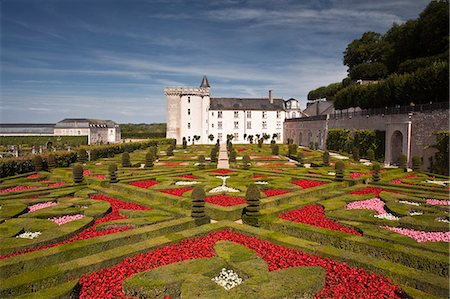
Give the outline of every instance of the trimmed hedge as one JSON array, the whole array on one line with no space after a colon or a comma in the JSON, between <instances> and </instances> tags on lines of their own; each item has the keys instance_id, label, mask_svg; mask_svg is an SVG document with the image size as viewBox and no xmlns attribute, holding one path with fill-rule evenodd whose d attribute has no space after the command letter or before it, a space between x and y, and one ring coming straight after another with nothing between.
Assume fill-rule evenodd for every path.
<instances>
[{"instance_id":1,"label":"trimmed hedge","mask_svg":"<svg viewBox=\"0 0 450 299\"><path fill-rule=\"evenodd\" d=\"M58 147L67 146L76 147L88 144L88 140L87 136L2 136L0 139L0 145L4 146L11 145L39 146L45 146L50 145Z\"/></svg>"}]
</instances>

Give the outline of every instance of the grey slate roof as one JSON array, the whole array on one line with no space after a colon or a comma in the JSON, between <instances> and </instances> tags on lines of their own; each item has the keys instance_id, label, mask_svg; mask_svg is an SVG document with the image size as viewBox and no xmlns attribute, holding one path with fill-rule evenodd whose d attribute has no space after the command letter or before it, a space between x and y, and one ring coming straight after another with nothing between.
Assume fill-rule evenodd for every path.
<instances>
[{"instance_id":1,"label":"grey slate roof","mask_svg":"<svg viewBox=\"0 0 450 299\"><path fill-rule=\"evenodd\" d=\"M116 123L110 120L89 119L85 118L66 118L55 125L56 128L87 128L91 126L113 127L117 124Z\"/></svg>"},{"instance_id":2,"label":"grey slate roof","mask_svg":"<svg viewBox=\"0 0 450 299\"><path fill-rule=\"evenodd\" d=\"M271 104L268 98L210 98L210 110L253 110L276 111L281 111L285 110L284 99L273 99L273 103Z\"/></svg>"},{"instance_id":3,"label":"grey slate roof","mask_svg":"<svg viewBox=\"0 0 450 299\"><path fill-rule=\"evenodd\" d=\"M210 86L207 78L206 75L205 75L202 80L200 87L203 88L209 88Z\"/></svg>"},{"instance_id":4,"label":"grey slate roof","mask_svg":"<svg viewBox=\"0 0 450 299\"><path fill-rule=\"evenodd\" d=\"M47 124L25 123L11 123L9 124L0 124L0 134L53 134L53 129L55 125L56 124Z\"/></svg>"}]
</instances>

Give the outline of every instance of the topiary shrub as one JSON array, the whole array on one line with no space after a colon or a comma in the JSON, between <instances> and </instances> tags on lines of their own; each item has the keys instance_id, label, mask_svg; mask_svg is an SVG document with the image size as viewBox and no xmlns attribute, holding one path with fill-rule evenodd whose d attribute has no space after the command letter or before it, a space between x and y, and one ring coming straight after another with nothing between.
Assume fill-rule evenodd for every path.
<instances>
[{"instance_id":1,"label":"topiary shrub","mask_svg":"<svg viewBox=\"0 0 450 299\"><path fill-rule=\"evenodd\" d=\"M154 163L154 157L152 152L148 152L147 154L146 152L145 161L145 167L148 168L153 167Z\"/></svg>"},{"instance_id":2,"label":"topiary shrub","mask_svg":"<svg viewBox=\"0 0 450 299\"><path fill-rule=\"evenodd\" d=\"M83 169L82 165L78 164L75 164L73 167L72 171L73 179L74 183L78 184L83 182Z\"/></svg>"},{"instance_id":3,"label":"topiary shrub","mask_svg":"<svg viewBox=\"0 0 450 299\"><path fill-rule=\"evenodd\" d=\"M316 142L314 144L314 150L318 150L319 146L319 144L320 143Z\"/></svg>"},{"instance_id":4,"label":"topiary shrub","mask_svg":"<svg viewBox=\"0 0 450 299\"><path fill-rule=\"evenodd\" d=\"M243 164L243 168L247 170L250 168L251 164L251 160L249 156L248 155L244 155L242 160Z\"/></svg>"},{"instance_id":5,"label":"topiary shrub","mask_svg":"<svg viewBox=\"0 0 450 299\"><path fill-rule=\"evenodd\" d=\"M210 160L212 163L216 163L217 162L217 158L218 150L216 146L212 148L210 154Z\"/></svg>"},{"instance_id":6,"label":"topiary shrub","mask_svg":"<svg viewBox=\"0 0 450 299\"><path fill-rule=\"evenodd\" d=\"M355 162L359 162L360 158L360 154L359 149L358 147L353 147L352 151L352 155L353 159Z\"/></svg>"},{"instance_id":7,"label":"topiary shrub","mask_svg":"<svg viewBox=\"0 0 450 299\"><path fill-rule=\"evenodd\" d=\"M232 149L229 156L229 162L236 162L237 153L236 152L234 149Z\"/></svg>"},{"instance_id":8,"label":"topiary shrub","mask_svg":"<svg viewBox=\"0 0 450 299\"><path fill-rule=\"evenodd\" d=\"M86 150L84 149L80 149L78 153L78 162L83 163L83 164L87 162L88 160L88 155Z\"/></svg>"},{"instance_id":9,"label":"topiary shrub","mask_svg":"<svg viewBox=\"0 0 450 299\"><path fill-rule=\"evenodd\" d=\"M122 167L131 167L131 165L130 156L128 152L124 152L122 155L121 159Z\"/></svg>"},{"instance_id":10,"label":"topiary shrub","mask_svg":"<svg viewBox=\"0 0 450 299\"><path fill-rule=\"evenodd\" d=\"M156 160L159 158L158 154L158 150L157 146L154 146L150 147L150 151L153 155L155 161Z\"/></svg>"},{"instance_id":11,"label":"topiary shrub","mask_svg":"<svg viewBox=\"0 0 450 299\"><path fill-rule=\"evenodd\" d=\"M405 171L403 172L407 172L407 159L406 155L402 155L404 154L400 155L400 164L399 162L400 166L399 164L400 168L401 168Z\"/></svg>"},{"instance_id":12,"label":"topiary shrub","mask_svg":"<svg viewBox=\"0 0 450 299\"><path fill-rule=\"evenodd\" d=\"M293 143L290 143L288 146L288 157L294 157L297 153L297 145Z\"/></svg>"},{"instance_id":13,"label":"topiary shrub","mask_svg":"<svg viewBox=\"0 0 450 299\"><path fill-rule=\"evenodd\" d=\"M412 167L413 171L417 172L420 171L421 171L422 163L422 159L420 157L416 156L415 155L412 159Z\"/></svg>"},{"instance_id":14,"label":"topiary shrub","mask_svg":"<svg viewBox=\"0 0 450 299\"><path fill-rule=\"evenodd\" d=\"M275 155L279 155L279 146L275 144L273 144L272 149L272 154Z\"/></svg>"},{"instance_id":15,"label":"topiary shrub","mask_svg":"<svg viewBox=\"0 0 450 299\"><path fill-rule=\"evenodd\" d=\"M372 178L374 182L378 182L380 179L380 173L379 175L380 168L380 164L378 163L374 163L373 166L373 171Z\"/></svg>"},{"instance_id":16,"label":"topiary shrub","mask_svg":"<svg viewBox=\"0 0 450 299\"><path fill-rule=\"evenodd\" d=\"M330 161L330 155L328 151L325 151L323 154L323 164L326 166L328 166Z\"/></svg>"},{"instance_id":17,"label":"topiary shrub","mask_svg":"<svg viewBox=\"0 0 450 299\"><path fill-rule=\"evenodd\" d=\"M205 156L203 155L199 155L198 158L198 165L199 169L204 169L205 167Z\"/></svg>"},{"instance_id":18,"label":"topiary shrub","mask_svg":"<svg viewBox=\"0 0 450 299\"><path fill-rule=\"evenodd\" d=\"M375 160L375 153L373 149L368 149L367 152L366 157L367 155L367 159L371 161Z\"/></svg>"},{"instance_id":19,"label":"topiary shrub","mask_svg":"<svg viewBox=\"0 0 450 299\"><path fill-rule=\"evenodd\" d=\"M47 158L47 163L48 169L52 169L57 167L55 155L51 154L49 154Z\"/></svg>"},{"instance_id":20,"label":"topiary shrub","mask_svg":"<svg viewBox=\"0 0 450 299\"><path fill-rule=\"evenodd\" d=\"M113 163L108 166L109 182L112 183L116 183L118 182L117 173L117 164Z\"/></svg>"},{"instance_id":21,"label":"topiary shrub","mask_svg":"<svg viewBox=\"0 0 450 299\"><path fill-rule=\"evenodd\" d=\"M264 141L263 138L259 138L261 139L258 139L258 148L262 148L263 142Z\"/></svg>"},{"instance_id":22,"label":"topiary shrub","mask_svg":"<svg viewBox=\"0 0 450 299\"><path fill-rule=\"evenodd\" d=\"M172 156L174 155L174 151L175 147L172 145L170 145L166 151L167 156Z\"/></svg>"},{"instance_id":23,"label":"topiary shrub","mask_svg":"<svg viewBox=\"0 0 450 299\"><path fill-rule=\"evenodd\" d=\"M42 157L39 155L35 155L32 159L32 161L35 171L42 171L44 169L44 165Z\"/></svg>"},{"instance_id":24,"label":"topiary shrub","mask_svg":"<svg viewBox=\"0 0 450 299\"><path fill-rule=\"evenodd\" d=\"M90 161L94 161L98 159L99 157L99 150L95 149L92 149L90 152Z\"/></svg>"},{"instance_id":25,"label":"topiary shrub","mask_svg":"<svg viewBox=\"0 0 450 299\"><path fill-rule=\"evenodd\" d=\"M205 200L206 196L205 192L202 188L197 186L193 190L191 194L192 204L192 210L191 217L193 217L197 225L201 225L206 224L210 222L210 218L205 214Z\"/></svg>"},{"instance_id":26,"label":"topiary shrub","mask_svg":"<svg viewBox=\"0 0 450 299\"><path fill-rule=\"evenodd\" d=\"M302 152L298 152L297 157L297 167L303 167L304 165L304 153Z\"/></svg>"},{"instance_id":27,"label":"topiary shrub","mask_svg":"<svg viewBox=\"0 0 450 299\"><path fill-rule=\"evenodd\" d=\"M341 182L343 181L344 177L345 166L344 162L340 161L337 161L335 165L335 180Z\"/></svg>"},{"instance_id":28,"label":"topiary shrub","mask_svg":"<svg viewBox=\"0 0 450 299\"><path fill-rule=\"evenodd\" d=\"M244 213L242 217L243 223L254 226L259 227L260 207L260 192L258 188L255 184L251 184L248 188L246 194L247 207L244 208Z\"/></svg>"},{"instance_id":29,"label":"topiary shrub","mask_svg":"<svg viewBox=\"0 0 450 299\"><path fill-rule=\"evenodd\" d=\"M185 149L187 148L187 142L186 137L183 137L182 142L182 148Z\"/></svg>"}]
</instances>

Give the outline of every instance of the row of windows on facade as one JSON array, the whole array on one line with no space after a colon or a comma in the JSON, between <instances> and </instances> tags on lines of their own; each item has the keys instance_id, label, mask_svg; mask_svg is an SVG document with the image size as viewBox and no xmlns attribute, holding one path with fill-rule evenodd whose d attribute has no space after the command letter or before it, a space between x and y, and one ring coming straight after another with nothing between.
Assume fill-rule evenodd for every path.
<instances>
[{"instance_id":1,"label":"row of windows on facade","mask_svg":"<svg viewBox=\"0 0 450 299\"><path fill-rule=\"evenodd\" d=\"M234 140L239 140L239 133L235 133L233 134L234 136ZM278 140L278 142L281 138L281 134L280 133L276 133L276 140ZM223 135L222 133L218 133L218 138L221 142L222 141ZM191 142L191 136L188 136L187 141L190 142Z\"/></svg>"},{"instance_id":2,"label":"row of windows on facade","mask_svg":"<svg viewBox=\"0 0 450 299\"><path fill-rule=\"evenodd\" d=\"M217 125L217 129L221 129L223 128L223 124L222 121L218 121ZM252 129L252 123L251 121L247 121L247 124L246 129ZM267 129L267 121L262 121L262 127L263 129ZM239 129L239 123L240 122L236 121L234 123L234 129ZM277 129L281 129L281 121L277 121ZM191 127L191 123L186 124L188 125L188 129L192 128ZM211 124L212 128L214 128L214 124Z\"/></svg>"},{"instance_id":3,"label":"row of windows on facade","mask_svg":"<svg viewBox=\"0 0 450 299\"><path fill-rule=\"evenodd\" d=\"M217 114L218 118L223 118L223 111L218 111ZM251 118L252 114L252 111L246 111L247 117L247 118ZM239 111L234 111L234 118L239 118ZM262 111L262 118L267 118L267 111ZM279 118L281 118L281 111L277 111L276 117ZM191 109L188 109L187 112L188 115L191 115ZM212 112L212 116L214 116L214 112Z\"/></svg>"},{"instance_id":4,"label":"row of windows on facade","mask_svg":"<svg viewBox=\"0 0 450 299\"><path fill-rule=\"evenodd\" d=\"M62 134L67 134L67 133L71 135L77 134L75 135L81 135L81 130L75 130L77 131L71 130L71 129L67 131L66 129L62 129ZM114 131L113 130L109 130L109 135L112 136L114 135Z\"/></svg>"}]
</instances>

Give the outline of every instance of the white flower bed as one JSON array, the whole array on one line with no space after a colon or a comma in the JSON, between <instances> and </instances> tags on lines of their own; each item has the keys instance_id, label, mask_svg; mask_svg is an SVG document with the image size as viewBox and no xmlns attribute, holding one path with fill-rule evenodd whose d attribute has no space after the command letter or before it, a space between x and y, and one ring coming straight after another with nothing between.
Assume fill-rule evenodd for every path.
<instances>
[{"instance_id":1,"label":"white flower bed","mask_svg":"<svg viewBox=\"0 0 450 299\"><path fill-rule=\"evenodd\" d=\"M200 182L194 181L177 181L175 184L179 186L190 185L197 184Z\"/></svg>"},{"instance_id":2,"label":"white flower bed","mask_svg":"<svg viewBox=\"0 0 450 299\"><path fill-rule=\"evenodd\" d=\"M445 186L444 187L450 184L450 181L444 181L430 180L426 180L425 183L436 184L441 186Z\"/></svg>"},{"instance_id":3,"label":"white flower bed","mask_svg":"<svg viewBox=\"0 0 450 299\"><path fill-rule=\"evenodd\" d=\"M413 211L409 213L410 216L414 216L423 215L423 212Z\"/></svg>"},{"instance_id":4,"label":"white flower bed","mask_svg":"<svg viewBox=\"0 0 450 299\"><path fill-rule=\"evenodd\" d=\"M215 193L228 192L233 193L240 192L240 190L229 187L226 186L226 180L231 176L216 176L216 178L219 178L223 180L222 185L217 187L210 190L209 193Z\"/></svg>"},{"instance_id":5,"label":"white flower bed","mask_svg":"<svg viewBox=\"0 0 450 299\"><path fill-rule=\"evenodd\" d=\"M397 217L389 213L384 213L386 214L378 214L373 216L380 219L391 220L399 220L399 217Z\"/></svg>"},{"instance_id":6,"label":"white flower bed","mask_svg":"<svg viewBox=\"0 0 450 299\"><path fill-rule=\"evenodd\" d=\"M269 183L265 181L256 181L255 184L266 185Z\"/></svg>"},{"instance_id":7,"label":"white flower bed","mask_svg":"<svg viewBox=\"0 0 450 299\"><path fill-rule=\"evenodd\" d=\"M221 286L226 290L228 291L233 288L241 284L243 280L232 270L228 270L224 268L222 268L222 269L218 276L212 278L212 281L216 282L217 284Z\"/></svg>"},{"instance_id":8,"label":"white flower bed","mask_svg":"<svg viewBox=\"0 0 450 299\"><path fill-rule=\"evenodd\" d=\"M440 217L436 218L436 220L437 222L450 223L450 220L448 219L444 216L445 217Z\"/></svg>"},{"instance_id":9,"label":"white flower bed","mask_svg":"<svg viewBox=\"0 0 450 299\"><path fill-rule=\"evenodd\" d=\"M328 175L336 175L336 173L334 172L328 172Z\"/></svg>"},{"instance_id":10,"label":"white flower bed","mask_svg":"<svg viewBox=\"0 0 450 299\"><path fill-rule=\"evenodd\" d=\"M365 163L361 163L366 166L370 166L373 164L370 162L363 162Z\"/></svg>"},{"instance_id":11,"label":"white flower bed","mask_svg":"<svg viewBox=\"0 0 450 299\"><path fill-rule=\"evenodd\" d=\"M410 205L419 206L420 206L420 203L407 201L406 200L402 200L398 202L401 203Z\"/></svg>"},{"instance_id":12,"label":"white flower bed","mask_svg":"<svg viewBox=\"0 0 450 299\"><path fill-rule=\"evenodd\" d=\"M40 231L32 232L27 231L23 233L16 236L16 238L30 239L34 239L38 237L38 236L42 234Z\"/></svg>"}]
</instances>

